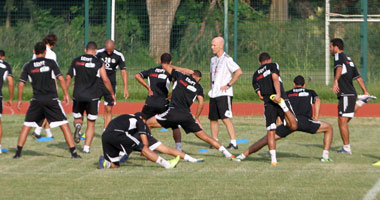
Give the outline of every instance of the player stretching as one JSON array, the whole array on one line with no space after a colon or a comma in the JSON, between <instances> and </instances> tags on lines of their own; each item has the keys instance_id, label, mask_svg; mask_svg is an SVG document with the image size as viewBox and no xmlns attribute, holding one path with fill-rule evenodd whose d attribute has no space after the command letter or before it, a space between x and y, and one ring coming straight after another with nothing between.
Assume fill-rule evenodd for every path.
<instances>
[{"instance_id":1,"label":"player stretching","mask_svg":"<svg viewBox=\"0 0 380 200\"><path fill-rule=\"evenodd\" d=\"M329 151L332 140L333 133L333 129L330 123L323 122L319 121L319 114L321 102L320 99L314 90L305 89L306 84L304 78L301 76L297 76L294 80L294 89L287 91L286 94L289 99L292 106L293 106L298 122L297 120L298 127L296 131L300 131L305 132L312 134L319 133L324 133L324 146L321 161L324 162L329 162L333 161L329 157ZM249 155L258 151L263 147L268 144L267 136L265 136L252 145L244 152L236 158L243 160ZM275 140L284 138L294 132L287 127L283 125L278 126L276 130ZM312 104L314 104L314 113L313 108Z\"/></svg>"},{"instance_id":2,"label":"player stretching","mask_svg":"<svg viewBox=\"0 0 380 200\"><path fill-rule=\"evenodd\" d=\"M95 42L89 42L87 45L85 51L87 53L73 60L66 76L67 89L69 87L72 77L75 77L75 81L73 95L73 113L75 130L74 135L75 142L80 143L80 136L79 132L83 123L83 115L85 110L87 114L87 127L85 135L86 135L85 143L83 149L83 153L90 153L90 147L94 134L95 121L98 116L99 94L100 86L97 82L100 77L115 102L115 98L111 83L108 78L102 61L95 57L97 47Z\"/></svg>"},{"instance_id":3,"label":"player stretching","mask_svg":"<svg viewBox=\"0 0 380 200\"><path fill-rule=\"evenodd\" d=\"M370 95L367 90L364 82L357 70L351 58L345 55L344 51L343 53L344 45L343 40L339 38L335 38L330 41L330 52L334 58L334 80L332 89L334 93L336 93L339 101L338 106L338 123L342 140L344 145L341 150L337 153L352 154L349 138L349 131L348 124L350 120L354 117L354 113L364 104L371 100L376 99L376 97ZM364 94L365 95L359 95L359 99L356 101L357 95L354 85L353 87L353 80L357 80Z\"/></svg>"},{"instance_id":4,"label":"player stretching","mask_svg":"<svg viewBox=\"0 0 380 200\"><path fill-rule=\"evenodd\" d=\"M172 66L168 64L162 64L162 66L176 81L173 87L172 99L168 109L163 113L151 118L147 120L147 124L150 129L153 128L165 127L166 128L176 128L179 124L184 129L186 133L192 132L200 139L208 143L221 152L228 158L234 159L235 156L233 155L223 146L216 140L205 133L201 127L199 119L200 114L203 108L203 99L204 101L203 89L199 82L202 76L201 72L195 69L193 75L186 75L178 71L174 70ZM194 119L190 111L190 106L197 97L199 103L196 114Z\"/></svg>"},{"instance_id":5,"label":"player stretching","mask_svg":"<svg viewBox=\"0 0 380 200\"><path fill-rule=\"evenodd\" d=\"M1 78L0 79L0 154L2 153L2 149L1 145L2 139L2 125L1 120L3 108L2 107L2 102L3 98L2 93L2 88L4 81L8 80L9 96L9 100L7 101L7 105L10 106L11 106L13 98L14 88L14 83L12 71L11 66L6 62L5 61L5 52L2 50L0 50L0 77L3 77Z\"/></svg>"},{"instance_id":6,"label":"player stretching","mask_svg":"<svg viewBox=\"0 0 380 200\"><path fill-rule=\"evenodd\" d=\"M17 108L20 109L22 102L22 97L24 86L27 80L31 82L33 90L33 97L30 103L20 135L19 135L16 153L13 158L17 159L17 158L21 157L21 152L26 140L28 134L31 128L41 126L42 123L45 117L52 128L59 126L63 132L66 142L69 146L72 158L80 158L76 151L74 142L65 113L58 98L57 89L55 82L55 78L59 80L62 89L64 93L64 102L68 103L70 99L64 79L55 61L50 59L45 59L46 47L43 42L38 42L34 48L34 52L37 58L25 64L22 71L18 88L18 101Z\"/></svg>"},{"instance_id":7,"label":"player stretching","mask_svg":"<svg viewBox=\"0 0 380 200\"><path fill-rule=\"evenodd\" d=\"M115 43L111 40L107 40L105 43L105 48L98 50L97 51L96 57L101 59L104 63L106 72L109 79L112 85L113 90L116 95L116 72L119 67L120 69L124 87L124 98L126 99L130 96L127 87L127 73L126 69L125 60L123 54L115 49ZM104 96L104 128L106 128L108 124L112 119L112 108L116 103L107 89L104 85L102 81L100 81L102 93L101 97Z\"/></svg>"},{"instance_id":8,"label":"player stretching","mask_svg":"<svg viewBox=\"0 0 380 200\"><path fill-rule=\"evenodd\" d=\"M118 168L120 165L120 160L123 155L129 155L133 151L140 151L141 155L165 168L174 168L179 161L180 157L179 155L174 159L170 161L164 159L153 152L149 146L148 137L151 134L143 119L140 112L135 115L122 115L112 120L107 127L104 132L102 136L102 140L103 154L105 156L100 156L99 161L99 169L110 168Z\"/></svg>"},{"instance_id":9,"label":"player stretching","mask_svg":"<svg viewBox=\"0 0 380 200\"><path fill-rule=\"evenodd\" d=\"M290 103L285 93L280 75L279 65L276 63L272 63L271 56L267 53L261 53L259 57L259 64L261 65L257 71L253 74L252 84L258 96L264 101L266 125L268 140L268 144L269 150L271 157L271 162L273 166L277 165L276 152L276 148L275 135L277 126L276 121L279 116L282 122L285 119L287 127L291 130L297 130L297 122L292 110Z\"/></svg>"}]
</instances>

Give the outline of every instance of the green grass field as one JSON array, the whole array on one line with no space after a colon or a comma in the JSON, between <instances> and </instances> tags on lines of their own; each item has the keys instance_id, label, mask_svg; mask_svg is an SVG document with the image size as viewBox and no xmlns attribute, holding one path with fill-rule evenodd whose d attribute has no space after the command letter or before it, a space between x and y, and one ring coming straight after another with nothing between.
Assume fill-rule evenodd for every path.
<instances>
[{"instance_id":1,"label":"green grass field","mask_svg":"<svg viewBox=\"0 0 380 200\"><path fill-rule=\"evenodd\" d=\"M205 163L190 163L181 161L177 168L168 170L140 157L138 153L133 153L127 163L118 169L97 170L98 159L102 151L100 134L102 129L103 119L99 119L96 125L96 133L90 154L86 155L81 154L83 158L79 160L72 160L62 135L58 129L52 129L56 139L52 142L38 143L29 136L20 160L12 160L15 149L19 132L24 118L23 115L6 115L2 118L4 130L2 146L11 152L0 154L0 199L324 199L362 199L380 177L380 167L372 167L372 163L380 158L378 132L378 126L380 118L354 118L350 124L353 155L341 155L334 152L342 146L336 118L325 117L321 119L332 123L334 128L334 139L330 155L334 163L321 163L319 159L322 153L322 135L313 136L298 132L281 141L277 141L277 154L279 165L275 167L270 165L270 158L266 147L257 153L252 155L240 163L230 161L223 157L221 153L214 149L206 153L198 153L199 149L204 148L208 149L209 145L199 140L192 134L187 135L183 134L183 150L194 157L201 157L205 158ZM231 150L235 154L241 153L253 142L265 135L264 120L262 116L251 116L249 117L235 117L234 121L238 139L248 138L251 142L238 145L240 150ZM164 133L155 128L153 135L167 145L174 146L170 131ZM224 145L228 144L229 138L224 127L221 127L220 140ZM202 116L201 120L207 133L210 132L207 118ZM82 149L83 142L76 147ZM173 157L163 155L167 160Z\"/></svg>"}]
</instances>

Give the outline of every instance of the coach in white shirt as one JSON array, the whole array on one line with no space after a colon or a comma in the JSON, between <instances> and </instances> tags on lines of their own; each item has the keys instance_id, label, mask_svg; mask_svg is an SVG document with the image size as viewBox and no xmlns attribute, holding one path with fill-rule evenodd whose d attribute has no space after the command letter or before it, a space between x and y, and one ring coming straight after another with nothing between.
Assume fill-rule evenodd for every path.
<instances>
[{"instance_id":1,"label":"coach in white shirt","mask_svg":"<svg viewBox=\"0 0 380 200\"><path fill-rule=\"evenodd\" d=\"M52 50L56 45L58 41L58 39L56 35L54 34L50 34L44 37L46 38L42 39L46 46L46 53L45 58L55 60L53 61L57 62L57 57L54 51ZM45 119L42 125L42 127L37 127L33 133L32 132L32 136L36 139L42 138L40 134L43 127L44 128L46 133L46 137L51 137L52 139L53 135L52 132L51 132L49 124L46 119ZM35 59L36 57L36 56L34 53L32 58Z\"/></svg>"},{"instance_id":2,"label":"coach in white shirt","mask_svg":"<svg viewBox=\"0 0 380 200\"><path fill-rule=\"evenodd\" d=\"M234 127L231 119L232 117L232 104L233 90L232 85L238 80L239 76L243 73L239 66L237 65L229 55L224 52L224 39L221 37L217 37L212 40L211 47L213 54L217 55L211 58L210 69L210 79L211 89L208 94L210 98L209 116L211 128L212 137L218 141L218 136L219 128L218 121L220 118L226 127L231 139L230 143L227 148L232 148L237 149L236 139Z\"/></svg>"}]
</instances>

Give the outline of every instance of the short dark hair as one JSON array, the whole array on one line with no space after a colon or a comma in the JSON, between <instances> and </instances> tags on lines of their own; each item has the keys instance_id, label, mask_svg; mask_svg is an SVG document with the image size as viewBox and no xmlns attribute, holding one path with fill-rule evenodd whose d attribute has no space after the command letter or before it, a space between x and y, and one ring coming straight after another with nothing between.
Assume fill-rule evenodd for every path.
<instances>
[{"instance_id":1,"label":"short dark hair","mask_svg":"<svg viewBox=\"0 0 380 200\"><path fill-rule=\"evenodd\" d=\"M5 56L5 51L4 50L0 50L0 57Z\"/></svg>"},{"instance_id":2,"label":"short dark hair","mask_svg":"<svg viewBox=\"0 0 380 200\"><path fill-rule=\"evenodd\" d=\"M344 48L344 43L342 39L338 38L335 38L331 40L330 43L332 43L332 46L336 46L341 50L345 49Z\"/></svg>"},{"instance_id":3,"label":"short dark hair","mask_svg":"<svg viewBox=\"0 0 380 200\"><path fill-rule=\"evenodd\" d=\"M43 54L46 50L46 46L44 42L39 42L35 44L34 49L36 55Z\"/></svg>"},{"instance_id":4,"label":"short dark hair","mask_svg":"<svg viewBox=\"0 0 380 200\"><path fill-rule=\"evenodd\" d=\"M141 115L142 119L147 120L147 115L141 112L137 112L134 114L136 117L140 117Z\"/></svg>"},{"instance_id":5,"label":"short dark hair","mask_svg":"<svg viewBox=\"0 0 380 200\"><path fill-rule=\"evenodd\" d=\"M171 62L172 58L170 54L168 53L163 53L161 56L160 61L161 59L161 63L165 64L169 64Z\"/></svg>"},{"instance_id":6,"label":"short dark hair","mask_svg":"<svg viewBox=\"0 0 380 200\"><path fill-rule=\"evenodd\" d=\"M193 74L198 77L202 77L202 73L198 70L194 70L193 72L195 72Z\"/></svg>"},{"instance_id":7,"label":"short dark hair","mask_svg":"<svg viewBox=\"0 0 380 200\"><path fill-rule=\"evenodd\" d=\"M264 52L260 54L259 57L259 62L261 62L271 59L270 55L269 54L269 53Z\"/></svg>"},{"instance_id":8,"label":"short dark hair","mask_svg":"<svg viewBox=\"0 0 380 200\"><path fill-rule=\"evenodd\" d=\"M89 50L96 50L97 48L97 44L93 41L92 41L88 42L88 44L86 45L86 49Z\"/></svg>"},{"instance_id":9,"label":"short dark hair","mask_svg":"<svg viewBox=\"0 0 380 200\"><path fill-rule=\"evenodd\" d=\"M294 82L295 85L303 86L305 84L305 80L303 76L299 75L295 77L293 82Z\"/></svg>"},{"instance_id":10,"label":"short dark hair","mask_svg":"<svg viewBox=\"0 0 380 200\"><path fill-rule=\"evenodd\" d=\"M57 43L58 39L56 35L54 34L50 34L46 36L45 37L43 40L43 41L45 44L49 44L51 46L55 46Z\"/></svg>"}]
</instances>

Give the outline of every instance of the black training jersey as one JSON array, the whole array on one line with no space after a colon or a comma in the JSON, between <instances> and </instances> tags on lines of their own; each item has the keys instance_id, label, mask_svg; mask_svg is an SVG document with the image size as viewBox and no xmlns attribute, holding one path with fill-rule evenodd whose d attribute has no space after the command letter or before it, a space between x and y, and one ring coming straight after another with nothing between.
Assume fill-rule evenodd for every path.
<instances>
[{"instance_id":1,"label":"black training jersey","mask_svg":"<svg viewBox=\"0 0 380 200\"><path fill-rule=\"evenodd\" d=\"M143 120L136 116L131 114L125 114L117 117L112 120L111 121L107 127L105 131L106 132L114 132L112 131L123 132L130 134L128 135L136 136L142 134L150 135L150 132L147 126L143 121Z\"/></svg>"},{"instance_id":2,"label":"black training jersey","mask_svg":"<svg viewBox=\"0 0 380 200\"><path fill-rule=\"evenodd\" d=\"M104 48L97 51L96 57L100 59L104 62L105 67L108 77L110 80L112 85L116 85L116 72L119 67L121 71L126 69L125 61L124 57L122 53L116 50L115 50L109 55L106 50L105 48Z\"/></svg>"},{"instance_id":3,"label":"black training jersey","mask_svg":"<svg viewBox=\"0 0 380 200\"><path fill-rule=\"evenodd\" d=\"M198 95L202 96L203 97L204 96L203 91L203 89L201 85L195 81L195 79L178 71L174 70L172 70L172 77L176 80L173 86L173 90L172 97L170 105L175 107L177 108L184 109L188 111L190 111L190 107Z\"/></svg>"},{"instance_id":4,"label":"black training jersey","mask_svg":"<svg viewBox=\"0 0 380 200\"><path fill-rule=\"evenodd\" d=\"M157 66L157 67L146 70L139 73L144 79L148 79L148 83L150 87L153 92L153 95L147 97L146 102L147 105L159 105L157 106L165 105L169 103L167 99L169 90L170 83L172 80L172 76L163 69L162 66Z\"/></svg>"},{"instance_id":5,"label":"black training jersey","mask_svg":"<svg viewBox=\"0 0 380 200\"><path fill-rule=\"evenodd\" d=\"M285 91L284 90L282 81L280 75L279 65L276 63L270 63L260 66L260 67L254 74L252 79L252 83L253 87L256 92L260 90L261 94L264 98L264 102L269 102L271 98L269 98L272 94L276 94L276 93L273 82L272 76L273 72L279 76L280 83L281 97L285 99L286 99Z\"/></svg>"},{"instance_id":6,"label":"black training jersey","mask_svg":"<svg viewBox=\"0 0 380 200\"><path fill-rule=\"evenodd\" d=\"M100 74L99 69L103 66L103 62L99 59L92 55L86 54L81 56L74 59L69 69L67 74L71 76L71 77L75 77L75 82L74 86L73 99L80 101L90 101L99 98L100 90L99 84L96 84L100 78Z\"/></svg>"},{"instance_id":7,"label":"black training jersey","mask_svg":"<svg viewBox=\"0 0 380 200\"><path fill-rule=\"evenodd\" d=\"M317 94L314 90L305 89L305 88L298 87L293 89L286 92L286 94L292 106L294 112L295 112L296 116L304 116L310 119L311 119L313 115L313 111L312 106L315 102L316 99L319 98Z\"/></svg>"},{"instance_id":8,"label":"black training jersey","mask_svg":"<svg viewBox=\"0 0 380 200\"><path fill-rule=\"evenodd\" d=\"M2 87L4 82L7 78L7 76L11 76L13 77L11 66L6 62L2 60L0 60L0 77L3 77L1 78L0 79L0 97L2 97Z\"/></svg>"},{"instance_id":9,"label":"black training jersey","mask_svg":"<svg viewBox=\"0 0 380 200\"><path fill-rule=\"evenodd\" d=\"M356 95L356 91L353 85L353 80L354 80L360 77L360 75L357 70L351 58L347 56L342 52L340 53L336 53L334 57L334 77L336 74L337 67L342 67L342 71L341 76L338 81L338 84L340 91L337 95L340 96L351 96Z\"/></svg>"},{"instance_id":10,"label":"black training jersey","mask_svg":"<svg viewBox=\"0 0 380 200\"><path fill-rule=\"evenodd\" d=\"M42 100L56 98L58 97L56 83L55 78L62 75L57 64L54 60L43 58L36 58L29 62L24 65L20 77L20 81L26 83L27 79L32 84L33 92L33 98Z\"/></svg>"}]
</instances>

